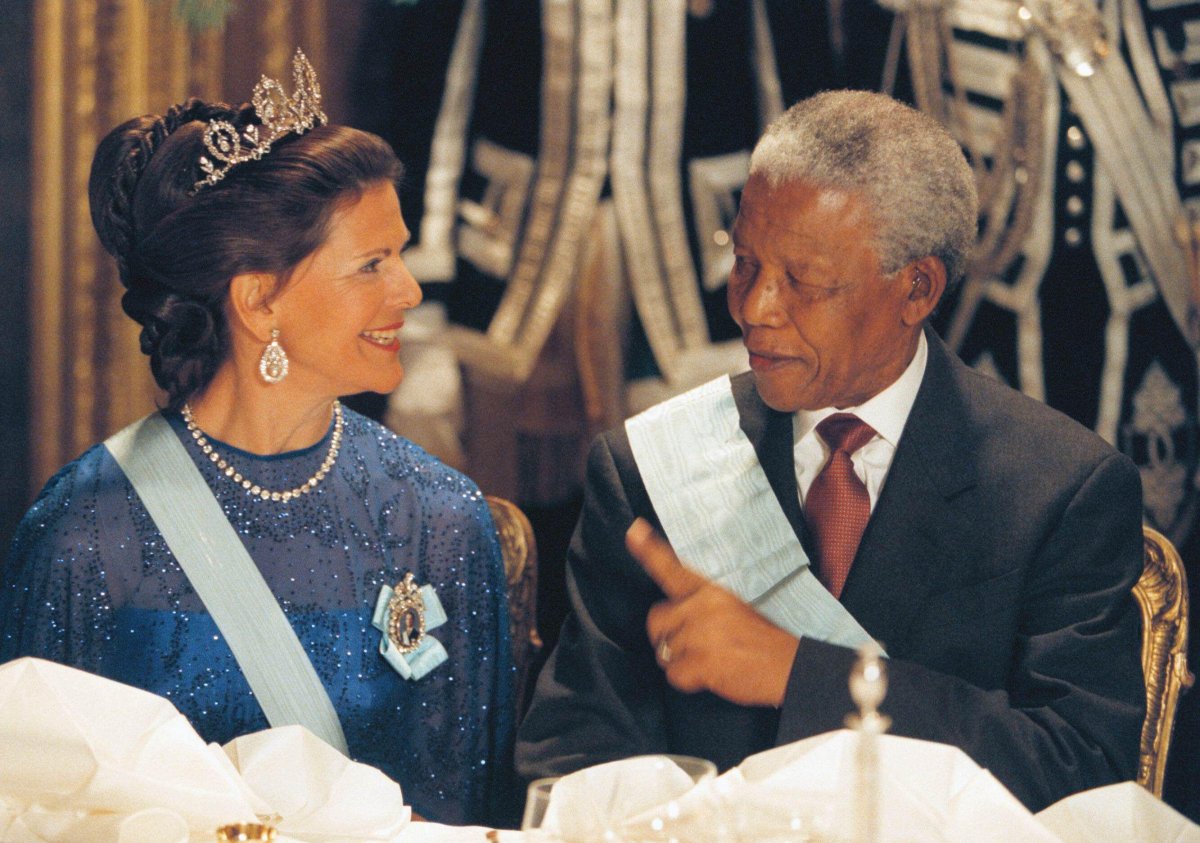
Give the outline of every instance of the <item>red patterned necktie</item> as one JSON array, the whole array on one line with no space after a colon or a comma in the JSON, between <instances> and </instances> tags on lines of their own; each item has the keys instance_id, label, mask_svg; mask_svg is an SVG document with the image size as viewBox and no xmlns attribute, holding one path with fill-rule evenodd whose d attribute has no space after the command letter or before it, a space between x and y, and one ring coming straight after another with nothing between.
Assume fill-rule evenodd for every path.
<instances>
[{"instance_id":1,"label":"red patterned necktie","mask_svg":"<svg viewBox=\"0 0 1200 843\"><path fill-rule=\"evenodd\" d=\"M817 425L816 432L829 445L831 452L829 459L810 487L805 502L806 520L815 538L819 564L820 579L834 596L839 598L870 514L869 496L866 487L854 472L851 455L875 436L875 431L858 417L847 413L837 413L826 418Z\"/></svg>"}]
</instances>

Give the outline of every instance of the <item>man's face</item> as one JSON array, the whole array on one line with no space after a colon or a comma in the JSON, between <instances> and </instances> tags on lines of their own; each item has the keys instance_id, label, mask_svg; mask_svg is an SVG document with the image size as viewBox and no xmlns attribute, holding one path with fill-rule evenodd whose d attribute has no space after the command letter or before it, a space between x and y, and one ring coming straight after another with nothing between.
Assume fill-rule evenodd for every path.
<instances>
[{"instance_id":1,"label":"man's face","mask_svg":"<svg viewBox=\"0 0 1200 843\"><path fill-rule=\"evenodd\" d=\"M859 405L891 384L904 371L916 347L920 324L910 324L912 308L906 308L913 286L910 272L883 278L873 241L875 231L868 209L857 196L795 180L773 187L760 176L752 176L746 185L734 229L735 263L728 286L728 306L741 329L759 393L767 405L781 412Z\"/></svg>"}]
</instances>

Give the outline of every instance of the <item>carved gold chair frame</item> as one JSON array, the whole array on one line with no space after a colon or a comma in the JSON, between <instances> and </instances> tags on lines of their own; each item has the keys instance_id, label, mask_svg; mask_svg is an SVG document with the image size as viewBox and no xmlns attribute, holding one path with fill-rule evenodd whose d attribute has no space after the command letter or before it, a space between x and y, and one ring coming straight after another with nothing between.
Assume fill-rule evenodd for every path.
<instances>
[{"instance_id":1,"label":"carved gold chair frame","mask_svg":"<svg viewBox=\"0 0 1200 843\"><path fill-rule=\"evenodd\" d=\"M1161 798L1168 754L1179 698L1195 681L1187 666L1188 610L1189 606L1186 573L1180 556L1167 538L1151 528L1144 527L1144 570L1133 590L1142 613L1142 665L1146 683L1147 711L1141 735L1137 782Z\"/></svg>"},{"instance_id":2,"label":"carved gold chair frame","mask_svg":"<svg viewBox=\"0 0 1200 843\"><path fill-rule=\"evenodd\" d=\"M511 637L514 661L517 670L515 694L519 714L522 713L535 660L543 645L536 626L537 585L537 550L533 531L529 520L517 505L506 499L490 495L485 496L497 529L506 574Z\"/></svg>"}]
</instances>

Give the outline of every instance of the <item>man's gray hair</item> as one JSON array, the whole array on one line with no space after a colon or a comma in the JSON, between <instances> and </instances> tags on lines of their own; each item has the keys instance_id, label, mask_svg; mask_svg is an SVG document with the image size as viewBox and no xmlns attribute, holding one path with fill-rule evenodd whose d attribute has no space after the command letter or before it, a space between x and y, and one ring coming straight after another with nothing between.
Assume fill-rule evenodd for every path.
<instances>
[{"instance_id":1,"label":"man's gray hair","mask_svg":"<svg viewBox=\"0 0 1200 843\"><path fill-rule=\"evenodd\" d=\"M771 123L752 153L750 172L774 187L796 180L859 195L872 213L877 232L876 248L883 273L890 274L925 256L936 256L945 264L948 285L955 284L962 274L977 231L978 201L973 174L957 141L933 119L883 94L864 91L829 91L798 102Z\"/></svg>"}]
</instances>

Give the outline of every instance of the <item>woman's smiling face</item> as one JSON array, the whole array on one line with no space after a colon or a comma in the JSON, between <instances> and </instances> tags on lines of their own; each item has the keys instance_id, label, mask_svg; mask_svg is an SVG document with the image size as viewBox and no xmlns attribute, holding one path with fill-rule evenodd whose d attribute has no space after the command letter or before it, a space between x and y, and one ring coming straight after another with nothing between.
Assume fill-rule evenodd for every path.
<instances>
[{"instance_id":1,"label":"woman's smiling face","mask_svg":"<svg viewBox=\"0 0 1200 843\"><path fill-rule=\"evenodd\" d=\"M398 336L406 311L420 303L423 293L401 257L411 235L402 217L396 191L389 182L369 186L359 199L339 209L331 216L327 240L297 267L295 273L269 305L277 316L278 337L289 358L289 382L320 395L344 395L367 391L388 394L399 384L404 373L398 355L400 344Z\"/></svg>"}]
</instances>

